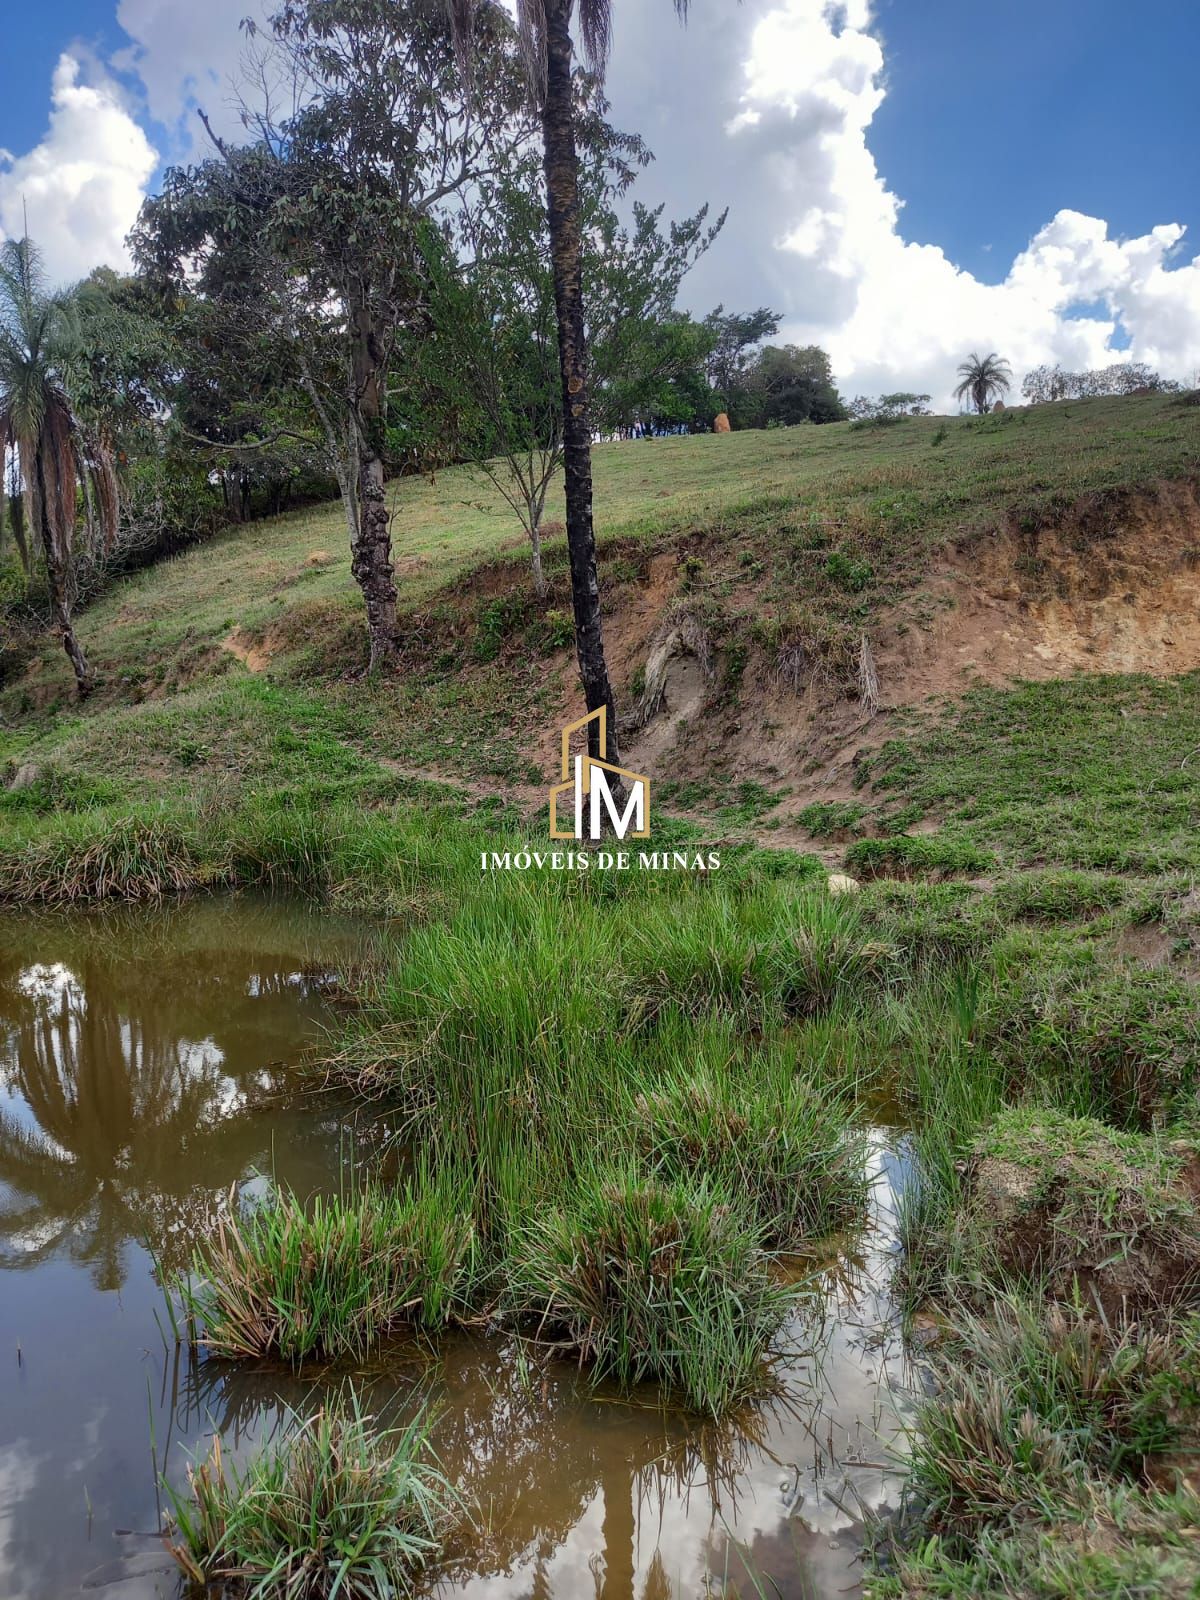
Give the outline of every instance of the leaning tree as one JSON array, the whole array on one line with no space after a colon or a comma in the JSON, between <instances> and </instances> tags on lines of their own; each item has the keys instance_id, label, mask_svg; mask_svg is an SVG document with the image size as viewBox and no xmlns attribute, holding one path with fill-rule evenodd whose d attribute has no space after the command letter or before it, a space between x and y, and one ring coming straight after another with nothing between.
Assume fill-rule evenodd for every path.
<instances>
[{"instance_id":1,"label":"leaning tree","mask_svg":"<svg viewBox=\"0 0 1200 1600\"><path fill-rule=\"evenodd\" d=\"M958 371L960 382L954 391L955 398L961 401L969 395L977 413L982 414L988 410L993 400L1012 388L1012 375L1009 363L993 351L982 357L973 351L967 360L960 364Z\"/></svg>"},{"instance_id":2,"label":"leaning tree","mask_svg":"<svg viewBox=\"0 0 1200 1600\"><path fill-rule=\"evenodd\" d=\"M79 344L76 311L71 296L51 293L35 246L28 237L0 245L0 463L12 451L16 459L29 529L42 551L51 608L82 699L95 687L92 673L75 633L72 616L75 593L75 536L81 487L106 547L111 548L116 536L118 513L117 483L111 456L101 437L84 425L69 392L71 366Z\"/></svg>"}]
</instances>

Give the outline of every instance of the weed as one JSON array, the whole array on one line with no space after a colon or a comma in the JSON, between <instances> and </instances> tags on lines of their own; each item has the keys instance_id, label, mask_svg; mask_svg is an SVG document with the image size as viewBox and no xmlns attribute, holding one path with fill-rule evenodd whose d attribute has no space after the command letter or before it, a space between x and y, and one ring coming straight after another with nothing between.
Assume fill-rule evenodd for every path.
<instances>
[{"instance_id":1,"label":"weed","mask_svg":"<svg viewBox=\"0 0 1200 1600\"><path fill-rule=\"evenodd\" d=\"M206 1345L223 1357L278 1356L297 1364L309 1358L347 1354L361 1358L380 1338L402 1325L443 1326L465 1298L471 1272L472 1228L459 1188L424 1175L396 1195L369 1188L350 1198L315 1199L307 1210L290 1194L277 1195L252 1208L243 1218L219 1219L211 1236L199 1246L193 1267L198 1282L183 1291L188 1311L203 1325Z\"/></svg>"},{"instance_id":2,"label":"weed","mask_svg":"<svg viewBox=\"0 0 1200 1600\"><path fill-rule=\"evenodd\" d=\"M701 1177L667 1183L629 1172L588 1172L560 1209L530 1219L515 1268L516 1302L539 1316L541 1324L590 1367L596 1379L611 1378L627 1388L647 1379L701 1412L715 1415L764 1388L768 1377L763 1363L794 1294L772 1275L759 1232L728 1195Z\"/></svg>"},{"instance_id":3,"label":"weed","mask_svg":"<svg viewBox=\"0 0 1200 1600\"><path fill-rule=\"evenodd\" d=\"M360 1600L387 1600L413 1591L416 1579L439 1554L455 1500L452 1489L429 1459L429 1413L421 1412L402 1432L377 1431L352 1394L329 1402L306 1421L294 1421L287 1435L264 1448L242 1469L226 1462L218 1435L205 1462L189 1468L187 1492L166 1487L170 1503L169 1549L188 1579L197 1585L231 1584L250 1600L300 1596L329 1600L340 1594Z\"/></svg>"}]
</instances>

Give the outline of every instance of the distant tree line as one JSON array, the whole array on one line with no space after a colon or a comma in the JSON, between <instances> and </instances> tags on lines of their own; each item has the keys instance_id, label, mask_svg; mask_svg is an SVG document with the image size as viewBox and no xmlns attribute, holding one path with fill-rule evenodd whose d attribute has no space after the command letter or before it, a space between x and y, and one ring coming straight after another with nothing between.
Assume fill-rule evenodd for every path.
<instances>
[{"instance_id":1,"label":"distant tree line","mask_svg":"<svg viewBox=\"0 0 1200 1600\"><path fill-rule=\"evenodd\" d=\"M1066 399L1080 399L1110 396L1124 396L1137 393L1176 393L1181 391L1182 385L1164 378L1144 363L1126 362L1084 372L1070 372L1057 365L1041 365L1031 370L1022 381L1022 394L1029 404L1044 404Z\"/></svg>"}]
</instances>

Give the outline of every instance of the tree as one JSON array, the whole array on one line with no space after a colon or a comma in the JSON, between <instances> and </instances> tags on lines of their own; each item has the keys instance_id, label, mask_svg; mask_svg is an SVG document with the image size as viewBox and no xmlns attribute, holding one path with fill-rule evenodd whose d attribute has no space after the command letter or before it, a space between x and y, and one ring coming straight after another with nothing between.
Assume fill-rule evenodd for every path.
<instances>
[{"instance_id":1,"label":"tree","mask_svg":"<svg viewBox=\"0 0 1200 1600\"><path fill-rule=\"evenodd\" d=\"M849 416L855 420L883 422L896 420L905 416L930 416L930 394L907 391L898 391L874 397L861 395L854 397L847 408Z\"/></svg>"},{"instance_id":2,"label":"tree","mask_svg":"<svg viewBox=\"0 0 1200 1600\"><path fill-rule=\"evenodd\" d=\"M443 0L287 0L273 16L262 81L281 78L295 89L287 102L300 108L278 121L270 103L243 109L255 142L239 149L215 139L218 157L164 183L163 203L143 213L144 252L178 287L200 266L202 292L220 299L244 342L266 337L285 350L343 491L355 578L364 594L372 670L389 667L396 659L396 591L386 490L389 399L400 342L423 328L427 310L423 243L490 168L497 149L529 141L533 125L521 115L520 75L512 28L498 5L482 5L475 26L486 71L470 97L456 65ZM305 432L278 418L266 440ZM266 441L243 438L240 451Z\"/></svg>"},{"instance_id":3,"label":"tree","mask_svg":"<svg viewBox=\"0 0 1200 1600\"><path fill-rule=\"evenodd\" d=\"M74 547L79 491L83 486L95 508L102 538L108 546L116 539L119 494L113 464L102 439L85 425L73 407L67 385L71 360L78 348L78 325L71 297L49 294L37 251L28 237L0 245L0 462L12 448L18 461L27 510L26 523L43 551L50 605L82 699L95 687L92 674L73 627Z\"/></svg>"},{"instance_id":4,"label":"tree","mask_svg":"<svg viewBox=\"0 0 1200 1600\"><path fill-rule=\"evenodd\" d=\"M1022 383L1022 395L1031 404L1043 404L1065 399L1078 399L1150 393L1165 393L1177 391L1180 386L1162 377L1145 363L1123 362L1103 368L1077 373L1066 371L1059 365L1042 365L1028 372Z\"/></svg>"},{"instance_id":5,"label":"tree","mask_svg":"<svg viewBox=\"0 0 1200 1600\"><path fill-rule=\"evenodd\" d=\"M748 375L748 386L757 399L761 425L791 425L808 421L819 423L846 420L847 413L834 384L829 356L817 346L800 347L789 345L784 347L766 346L761 350Z\"/></svg>"},{"instance_id":6,"label":"tree","mask_svg":"<svg viewBox=\"0 0 1200 1600\"><path fill-rule=\"evenodd\" d=\"M605 655L595 549L591 456L592 429L582 268L583 251L575 113L576 100L571 23L576 0L517 0L518 27L542 124L548 224L555 297L563 412L563 450L566 484L566 520L578 662L588 713L607 709L608 760L619 761L616 708ZM593 70L602 77L611 37L611 0L580 0L579 15L584 52ZM480 0L446 0L451 24L464 59L470 58L474 41L473 24ZM603 758L597 722L589 723L589 754ZM681 19L686 17L689 0L672 0Z\"/></svg>"},{"instance_id":7,"label":"tree","mask_svg":"<svg viewBox=\"0 0 1200 1600\"><path fill-rule=\"evenodd\" d=\"M476 461L517 515L530 541L535 590L545 595L539 532L549 488L563 461L564 424L542 163L521 159L495 182L468 216L469 259L462 263L443 244L430 264L429 335L405 355L409 364L427 372L429 426L452 441L458 457ZM717 234L725 218L708 227L706 207L681 223L662 226L662 211L633 202L631 223L621 222L615 208L651 157L639 138L618 134L605 121L607 106L593 80L580 82L580 190L593 429L605 434L650 409L663 384L694 357L693 347L676 335L674 303L682 279Z\"/></svg>"},{"instance_id":8,"label":"tree","mask_svg":"<svg viewBox=\"0 0 1200 1600\"><path fill-rule=\"evenodd\" d=\"M755 348L778 331L781 320L779 315L763 307L747 314L726 313L723 306L718 306L704 321L713 341L707 367L716 407L744 425L753 425L754 418L743 410L750 387L748 377Z\"/></svg>"},{"instance_id":9,"label":"tree","mask_svg":"<svg viewBox=\"0 0 1200 1600\"><path fill-rule=\"evenodd\" d=\"M982 414L990 408L992 400L1009 391L1012 385L1012 376L1009 363L994 352L982 357L973 351L968 359L959 365L958 374L961 380L954 392L955 398L961 401L969 395L977 413Z\"/></svg>"}]
</instances>

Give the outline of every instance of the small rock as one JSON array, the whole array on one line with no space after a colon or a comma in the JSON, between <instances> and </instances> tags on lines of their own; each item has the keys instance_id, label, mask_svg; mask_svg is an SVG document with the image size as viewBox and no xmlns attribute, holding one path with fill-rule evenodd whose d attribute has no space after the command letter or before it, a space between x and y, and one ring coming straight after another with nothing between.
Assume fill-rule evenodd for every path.
<instances>
[{"instance_id":1,"label":"small rock","mask_svg":"<svg viewBox=\"0 0 1200 1600\"><path fill-rule=\"evenodd\" d=\"M837 896L858 893L861 888L860 882L852 876L842 873L831 873L827 879L827 887L829 894Z\"/></svg>"},{"instance_id":2,"label":"small rock","mask_svg":"<svg viewBox=\"0 0 1200 1600\"><path fill-rule=\"evenodd\" d=\"M25 763L18 768L8 787L11 793L29 788L38 782L42 775L41 767L33 763Z\"/></svg>"}]
</instances>

